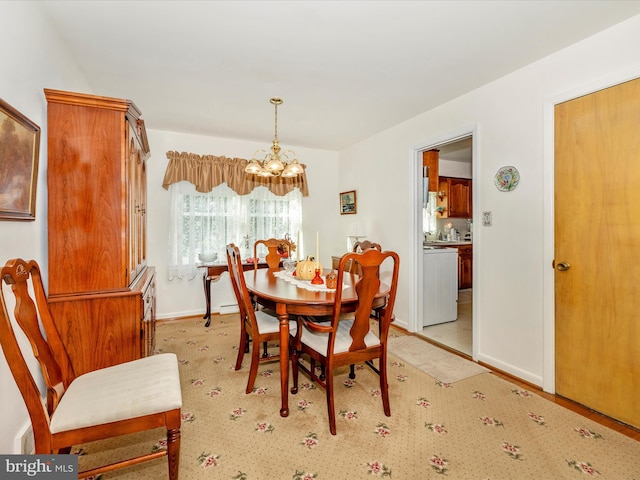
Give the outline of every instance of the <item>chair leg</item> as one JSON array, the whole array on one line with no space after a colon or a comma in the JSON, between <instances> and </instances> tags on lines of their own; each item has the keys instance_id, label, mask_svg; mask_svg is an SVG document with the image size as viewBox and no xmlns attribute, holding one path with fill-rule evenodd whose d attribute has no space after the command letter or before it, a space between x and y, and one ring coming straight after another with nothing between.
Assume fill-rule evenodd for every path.
<instances>
[{"instance_id":1,"label":"chair leg","mask_svg":"<svg viewBox=\"0 0 640 480\"><path fill-rule=\"evenodd\" d=\"M269 356L268 351L268 342L264 341L266 342L263 342L263 353L262 357L265 358Z\"/></svg>"},{"instance_id":2,"label":"chair leg","mask_svg":"<svg viewBox=\"0 0 640 480\"><path fill-rule=\"evenodd\" d=\"M181 438L180 428L167 429L167 448L168 466L169 480L178 480L179 472L180 436Z\"/></svg>"},{"instance_id":3,"label":"chair leg","mask_svg":"<svg viewBox=\"0 0 640 480\"><path fill-rule=\"evenodd\" d=\"M380 388L382 396L384 413L387 417L391 416L390 408L389 395L388 383L387 374L387 364L386 353L383 353L379 360L379 366Z\"/></svg>"},{"instance_id":4,"label":"chair leg","mask_svg":"<svg viewBox=\"0 0 640 480\"><path fill-rule=\"evenodd\" d=\"M333 368L328 368L325 372L326 379L325 384L326 396L329 421L330 431L332 435L336 435L336 421L335 417L333 376Z\"/></svg>"},{"instance_id":5,"label":"chair leg","mask_svg":"<svg viewBox=\"0 0 640 480\"><path fill-rule=\"evenodd\" d=\"M248 345L249 347L248 336L244 322L241 327L240 340L238 348L238 353L235 368L236 371L240 369L242 364L245 353L248 353Z\"/></svg>"},{"instance_id":6,"label":"chair leg","mask_svg":"<svg viewBox=\"0 0 640 480\"><path fill-rule=\"evenodd\" d=\"M349 378L353 380L356 377L355 372L355 365L351 363L350 368Z\"/></svg>"},{"instance_id":7,"label":"chair leg","mask_svg":"<svg viewBox=\"0 0 640 480\"><path fill-rule=\"evenodd\" d=\"M309 376L311 377L310 379L312 382L315 381L316 371L315 373L316 367L316 363L314 358L309 358L310 368L311 375ZM321 376L323 376L322 373Z\"/></svg>"},{"instance_id":8,"label":"chair leg","mask_svg":"<svg viewBox=\"0 0 640 480\"><path fill-rule=\"evenodd\" d=\"M292 375L293 385L290 391L293 394L297 394L298 390L298 379L299 369L298 365L299 357L298 351L294 347L290 347L292 348L291 353L291 359L292 369L291 373Z\"/></svg>"},{"instance_id":9,"label":"chair leg","mask_svg":"<svg viewBox=\"0 0 640 480\"><path fill-rule=\"evenodd\" d=\"M246 391L247 395L252 392L255 381L257 374L259 362L260 347L260 343L255 341L254 338L251 354L251 362L249 376Z\"/></svg>"}]
</instances>

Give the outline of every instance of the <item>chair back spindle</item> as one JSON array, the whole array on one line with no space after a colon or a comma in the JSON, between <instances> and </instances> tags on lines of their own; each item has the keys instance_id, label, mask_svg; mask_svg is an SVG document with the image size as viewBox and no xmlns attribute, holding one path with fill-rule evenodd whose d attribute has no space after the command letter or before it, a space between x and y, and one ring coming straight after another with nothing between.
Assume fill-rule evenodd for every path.
<instances>
[{"instance_id":1,"label":"chair back spindle","mask_svg":"<svg viewBox=\"0 0 640 480\"><path fill-rule=\"evenodd\" d=\"M71 380L63 377L63 370L58 363L50 344L62 344L49 312L38 265L33 261L26 262L20 259L9 261L1 271L2 281L10 286L15 298L14 319L28 340L33 354L40 366L45 384L47 399L47 410L43 411L40 391L28 366L27 361L18 343L7 309L7 303L3 291L2 298L2 316L0 328L0 342L13 376L24 380L17 383L31 417L37 419L38 426L49 431L50 418ZM57 356L65 358L69 362L66 352L61 348ZM36 298L35 304L29 293L31 287ZM43 335L43 330L47 336L47 340Z\"/></svg>"},{"instance_id":2,"label":"chair back spindle","mask_svg":"<svg viewBox=\"0 0 640 480\"><path fill-rule=\"evenodd\" d=\"M354 351L366 348L364 338L370 329L370 320L372 312L378 310L380 326L386 333L393 320L392 315L396 295L399 264L399 256L394 252L381 252L374 248L365 250L361 253L349 253L342 256L339 264L337 284L342 285L345 272L349 274L347 270L350 261L357 262L360 267L360 275L355 288L358 297L358 301L354 317L354 321L351 331L352 342L349 351ZM393 259L393 268L391 276L390 290L383 308L379 309L374 308L375 297L379 289L381 283L379 278L380 268L384 261L389 257ZM342 289L336 289L336 296L334 307L332 323L337 331L341 316L340 309L342 297ZM381 343L386 342L386 335L381 336ZM383 318L384 313L390 314ZM333 344L329 347L333 350Z\"/></svg>"}]
</instances>

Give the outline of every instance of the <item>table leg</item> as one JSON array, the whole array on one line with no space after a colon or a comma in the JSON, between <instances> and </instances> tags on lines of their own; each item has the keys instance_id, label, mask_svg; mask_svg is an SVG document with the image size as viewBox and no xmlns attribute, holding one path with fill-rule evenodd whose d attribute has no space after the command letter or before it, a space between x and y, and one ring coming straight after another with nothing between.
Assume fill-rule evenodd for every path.
<instances>
[{"instance_id":1,"label":"table leg","mask_svg":"<svg viewBox=\"0 0 640 480\"><path fill-rule=\"evenodd\" d=\"M203 318L207 320L204 327L209 327L211 322L211 276L208 275L207 271L203 276L204 291L205 295L206 303L206 312Z\"/></svg>"},{"instance_id":2,"label":"table leg","mask_svg":"<svg viewBox=\"0 0 640 480\"><path fill-rule=\"evenodd\" d=\"M276 304L276 310L280 323L280 369L281 391L281 406L280 413L281 417L285 417L289 416L288 397L289 358L289 317L286 309L286 305L280 304Z\"/></svg>"}]
</instances>

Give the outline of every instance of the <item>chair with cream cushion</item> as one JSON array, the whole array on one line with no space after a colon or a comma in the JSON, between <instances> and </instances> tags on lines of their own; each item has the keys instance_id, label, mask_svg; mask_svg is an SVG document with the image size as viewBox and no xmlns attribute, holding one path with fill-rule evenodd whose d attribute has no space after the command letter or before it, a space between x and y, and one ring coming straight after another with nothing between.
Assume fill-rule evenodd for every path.
<instances>
[{"instance_id":1,"label":"chair with cream cushion","mask_svg":"<svg viewBox=\"0 0 640 480\"><path fill-rule=\"evenodd\" d=\"M72 446L165 426L167 433L167 449L162 450L79 473L79 479L164 456L168 456L168 473L171 480L178 480L180 441L181 411L182 400L177 360L173 353L160 354L89 372L79 376L65 373L73 371L50 313L37 262L15 259L7 262L1 271L2 280L10 287L15 297L14 315L10 316L8 298L5 294L6 287L0 281L0 343L8 364L27 407L33 430L36 454L69 453ZM42 371L46 397L46 402L38 387L39 380L32 373L14 331L18 326L25 334Z\"/></svg>"},{"instance_id":2,"label":"chair with cream cushion","mask_svg":"<svg viewBox=\"0 0 640 480\"><path fill-rule=\"evenodd\" d=\"M387 339L390 326L394 319L393 312L397 288L399 265L399 256L394 252L381 252L373 248L359 253L348 253L342 256L338 265L337 284L342 285L344 274L350 262L355 261L360 265L361 272L355 287L358 299L354 315L341 315L342 288L336 289L333 313L329 323L313 321L313 317L298 317L298 333L295 337L292 360L293 394L298 392L298 370L302 370L312 379L325 389L326 393L330 430L332 434L336 434L334 398L334 370L339 367L363 362L380 376L380 387L385 415L390 417L390 410L387 375ZM370 319L372 311L376 305L376 296L380 286L379 272L381 265L389 258L391 274L390 286L385 305L379 309L377 334L371 331ZM308 356L310 363L309 367L300 361L300 356ZM316 362L320 364L322 374L318 375L315 368ZM378 368L373 363L373 359L378 359Z\"/></svg>"},{"instance_id":3,"label":"chair with cream cushion","mask_svg":"<svg viewBox=\"0 0 640 480\"><path fill-rule=\"evenodd\" d=\"M239 308L241 329L240 340L235 368L236 371L241 368L244 355L248 348L250 339L254 345L251 351L251 361L248 381L246 388L246 394L251 393L257 376L259 362L267 362L279 359L279 355L269 355L266 348L266 344L271 341L279 341L280 335L279 318L267 310L255 310L246 285L240 252L237 246L230 244L226 248L227 253L228 269ZM290 321L290 335L295 335L297 325L295 321ZM265 345L264 354L260 356L260 343Z\"/></svg>"}]
</instances>

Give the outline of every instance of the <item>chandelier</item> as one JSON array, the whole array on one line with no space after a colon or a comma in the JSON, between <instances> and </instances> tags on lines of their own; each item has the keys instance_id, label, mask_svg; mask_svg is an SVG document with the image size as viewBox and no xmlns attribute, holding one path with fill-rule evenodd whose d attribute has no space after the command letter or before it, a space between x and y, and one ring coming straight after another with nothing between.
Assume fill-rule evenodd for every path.
<instances>
[{"instance_id":1,"label":"chandelier","mask_svg":"<svg viewBox=\"0 0 640 480\"><path fill-rule=\"evenodd\" d=\"M271 98L269 102L275 106L275 122L274 137L272 145L269 151L264 150L259 150L255 153L253 158L248 164L245 170L246 173L267 177L279 176L284 177L294 177L304 172L303 166L299 163L294 152L290 150L282 151L278 141L277 132L277 109L284 101L280 98Z\"/></svg>"}]
</instances>

